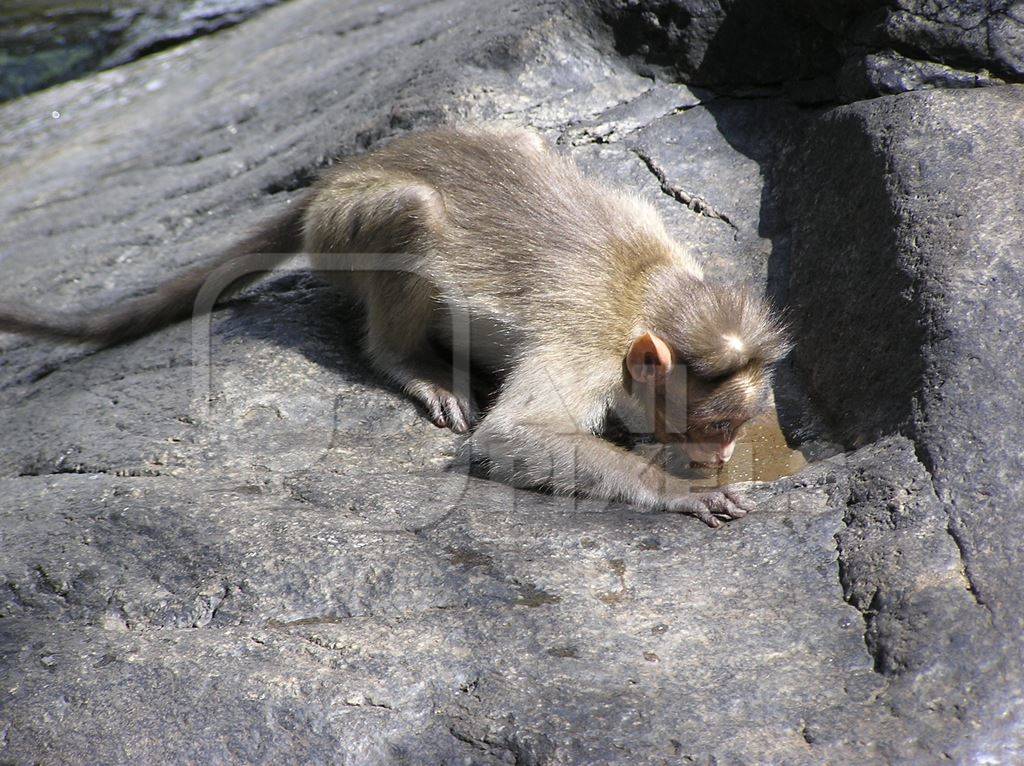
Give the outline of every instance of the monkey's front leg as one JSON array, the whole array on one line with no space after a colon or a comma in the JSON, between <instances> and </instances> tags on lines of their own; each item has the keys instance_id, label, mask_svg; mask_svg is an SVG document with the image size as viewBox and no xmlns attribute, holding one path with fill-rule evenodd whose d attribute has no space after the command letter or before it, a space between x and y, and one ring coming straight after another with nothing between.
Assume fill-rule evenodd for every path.
<instances>
[{"instance_id":1,"label":"monkey's front leg","mask_svg":"<svg viewBox=\"0 0 1024 766\"><path fill-rule=\"evenodd\" d=\"M547 487L561 493L580 492L596 498L622 500L648 509L692 515L714 528L720 527L722 519L730 520L744 516L755 507L740 494L728 489L692 495L686 482L669 474L640 456L618 447L593 434L579 431L567 431L550 425L559 421L559 417L515 423L504 422L492 412L473 436L475 447L483 450L492 467L507 480L536 487Z\"/></svg>"}]
</instances>

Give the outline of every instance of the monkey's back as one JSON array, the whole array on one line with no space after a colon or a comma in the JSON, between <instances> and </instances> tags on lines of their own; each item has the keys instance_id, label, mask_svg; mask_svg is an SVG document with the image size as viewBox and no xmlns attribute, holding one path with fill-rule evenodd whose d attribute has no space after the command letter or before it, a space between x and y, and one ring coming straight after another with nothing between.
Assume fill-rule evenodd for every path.
<instances>
[{"instance_id":1,"label":"monkey's back","mask_svg":"<svg viewBox=\"0 0 1024 766\"><path fill-rule=\"evenodd\" d=\"M437 246L420 256L420 266L445 292L446 301L464 303L472 311L539 332L571 332L578 341L627 337L632 329L622 319L631 315L629 303L637 300L646 274L659 266L675 265L699 275L699 268L669 238L657 213L647 204L585 178L574 163L552 151L537 134L523 129L444 129L402 138L354 162L356 169L414 178L439 192L443 201L445 224L439 233ZM566 315L578 318L575 327L564 327Z\"/></svg>"}]
</instances>

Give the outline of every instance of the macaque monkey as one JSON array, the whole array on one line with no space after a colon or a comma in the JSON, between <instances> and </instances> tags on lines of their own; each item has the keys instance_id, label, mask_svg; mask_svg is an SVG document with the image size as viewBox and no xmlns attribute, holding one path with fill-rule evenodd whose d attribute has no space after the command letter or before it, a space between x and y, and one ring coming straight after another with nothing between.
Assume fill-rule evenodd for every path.
<instances>
[{"instance_id":1,"label":"macaque monkey","mask_svg":"<svg viewBox=\"0 0 1024 766\"><path fill-rule=\"evenodd\" d=\"M189 316L203 282L219 267L253 253L308 253L325 277L354 295L366 308L365 354L373 368L418 401L435 424L460 433L475 430L469 444L499 473L515 483L629 502L645 509L691 514L714 528L753 509L748 500L728 489L692 495L685 481L598 436L610 409L630 405L646 419L659 441L678 442L694 461L720 465L731 458L738 429L768 406L772 365L788 352L787 333L767 302L742 288L708 283L697 263L667 232L652 205L592 181L531 131L515 129L439 129L403 137L367 155L350 158L331 168L290 211L218 258L108 312L51 317L15 306L0 306L0 330L110 346ZM497 395L482 421L470 392L454 390L452 367L436 349L453 344L457 316L469 316L470 362L503 375ZM380 271L344 270L347 256L376 253L390 268Z\"/></svg>"}]
</instances>

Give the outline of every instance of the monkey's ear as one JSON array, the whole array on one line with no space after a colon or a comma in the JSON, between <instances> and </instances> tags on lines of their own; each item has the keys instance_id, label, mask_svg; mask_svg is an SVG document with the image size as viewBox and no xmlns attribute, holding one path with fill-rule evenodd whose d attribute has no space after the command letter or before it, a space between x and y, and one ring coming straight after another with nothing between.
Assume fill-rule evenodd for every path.
<instances>
[{"instance_id":1,"label":"monkey's ear","mask_svg":"<svg viewBox=\"0 0 1024 766\"><path fill-rule=\"evenodd\" d=\"M655 380L664 380L671 371L673 364L671 351L666 343L654 334L647 332L632 341L626 357L626 365L631 377L638 382L649 382Z\"/></svg>"}]
</instances>

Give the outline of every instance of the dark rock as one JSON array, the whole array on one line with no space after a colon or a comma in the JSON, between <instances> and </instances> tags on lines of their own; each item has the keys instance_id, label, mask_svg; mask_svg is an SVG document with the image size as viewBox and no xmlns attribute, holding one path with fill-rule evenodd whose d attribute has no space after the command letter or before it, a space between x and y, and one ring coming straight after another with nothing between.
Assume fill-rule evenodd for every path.
<instances>
[{"instance_id":1,"label":"dark rock","mask_svg":"<svg viewBox=\"0 0 1024 766\"><path fill-rule=\"evenodd\" d=\"M951 532L963 549L977 597L1014 631L1021 629L1021 589L1006 586L1016 580L1024 520L1018 512L1022 498L1021 367L1006 351L1018 342L1022 324L1020 256L1024 243L1018 221L1024 213L1024 151L1024 87L1003 87L983 91L961 91L882 99L832 110L816 121L795 164L796 176L820 179L815 185L791 183L793 226L791 297L799 324L797 362L808 371L815 395L850 442L862 442L899 428L912 436L951 513Z\"/></svg>"},{"instance_id":2,"label":"dark rock","mask_svg":"<svg viewBox=\"0 0 1024 766\"><path fill-rule=\"evenodd\" d=\"M999 2L985 2L978 0L963 2L936 3L925 0L898 0L887 4L884 16L877 28L877 34L894 48L912 51L922 58L974 70L987 69L996 75L1019 81L1024 75L1024 38L1024 16L1019 3L1006 0Z\"/></svg>"},{"instance_id":3,"label":"dark rock","mask_svg":"<svg viewBox=\"0 0 1024 766\"><path fill-rule=\"evenodd\" d=\"M798 3L769 4L752 0L717 0L711 3L694 0L594 0L595 8L609 21L618 50L655 66L666 67L688 84L723 89L752 89L826 77L841 65L837 35L819 25L813 15L799 10Z\"/></svg>"},{"instance_id":4,"label":"dark rock","mask_svg":"<svg viewBox=\"0 0 1024 766\"><path fill-rule=\"evenodd\" d=\"M687 83L745 95L780 89L799 102L851 101L874 96L928 88L959 88L1024 81L1024 15L1016 2L925 2L921 0L847 0L837 3L819 3L803 0L769 3L752 0L591 0L596 10L610 22L618 50Z\"/></svg>"},{"instance_id":5,"label":"dark rock","mask_svg":"<svg viewBox=\"0 0 1024 766\"><path fill-rule=\"evenodd\" d=\"M101 353L0 338L0 762L472 763L874 763L1014 761L1021 749L1020 366L1012 355L1019 319L1020 97L1016 87L910 94L829 110L799 109L779 99L737 99L639 76L589 13L557 2L358 5L319 0L278 6L238 27L0 107L1 292L50 306L97 305L143 291L167 274L228 244L244 229L287 204L329 159L445 119L498 119L538 126L593 173L655 199L672 229L716 274L760 283L789 308L800 345L776 392L790 433L863 444L773 484L753 486L761 511L715 532L691 520L520 491L470 475L454 460L458 443L365 371L356 351L359 319L311 276L281 273L216 312L208 344L183 325ZM817 11L813 21L832 36L845 35L851 7Z\"/></svg>"},{"instance_id":6,"label":"dark rock","mask_svg":"<svg viewBox=\"0 0 1024 766\"><path fill-rule=\"evenodd\" d=\"M852 101L877 95L902 93L909 91L936 88L969 88L996 85L1004 82L984 71L978 72L960 70L940 63L910 59L890 50L847 59L838 76L839 99L843 101Z\"/></svg>"}]
</instances>

